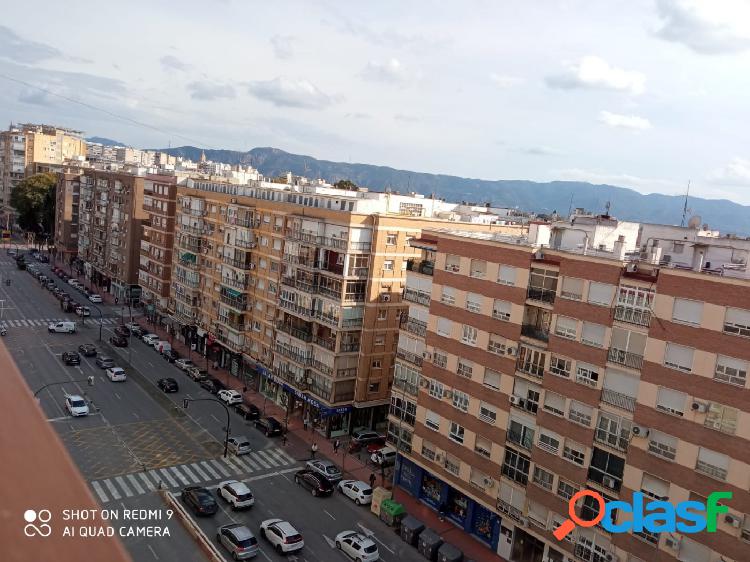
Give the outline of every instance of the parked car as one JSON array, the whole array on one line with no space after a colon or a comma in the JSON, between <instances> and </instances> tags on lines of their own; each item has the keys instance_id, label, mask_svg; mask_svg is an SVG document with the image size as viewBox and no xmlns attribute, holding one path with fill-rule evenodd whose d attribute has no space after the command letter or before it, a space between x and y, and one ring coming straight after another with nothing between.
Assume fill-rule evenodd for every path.
<instances>
[{"instance_id":1,"label":"parked car","mask_svg":"<svg viewBox=\"0 0 750 562\"><path fill-rule=\"evenodd\" d=\"M131 333L134 337L140 338L146 333L144 329L137 324L133 324L132 326L128 326L129 329Z\"/></svg>"},{"instance_id":2,"label":"parked car","mask_svg":"<svg viewBox=\"0 0 750 562\"><path fill-rule=\"evenodd\" d=\"M332 461L323 459L314 459L306 462L306 468L315 472L323 476L333 483L335 483L342 479L342 475L341 471Z\"/></svg>"},{"instance_id":3,"label":"parked car","mask_svg":"<svg viewBox=\"0 0 750 562\"><path fill-rule=\"evenodd\" d=\"M141 327L138 323L134 322L129 322L124 324L125 327L132 332L135 329L141 329Z\"/></svg>"},{"instance_id":4,"label":"parked car","mask_svg":"<svg viewBox=\"0 0 750 562\"><path fill-rule=\"evenodd\" d=\"M92 293L88 298L90 302L98 304L103 302L101 296L95 293Z\"/></svg>"},{"instance_id":5,"label":"parked car","mask_svg":"<svg viewBox=\"0 0 750 562\"><path fill-rule=\"evenodd\" d=\"M231 523L219 527L217 531L217 541L230 552L234 560L242 560L254 557L258 554L259 548L257 539L248 528L248 527L239 523Z\"/></svg>"},{"instance_id":6,"label":"parked car","mask_svg":"<svg viewBox=\"0 0 750 562\"><path fill-rule=\"evenodd\" d=\"M88 357L92 357L97 355L97 351L96 347L92 344L81 344L78 348L78 350L83 356Z\"/></svg>"},{"instance_id":7,"label":"parked car","mask_svg":"<svg viewBox=\"0 0 750 562\"><path fill-rule=\"evenodd\" d=\"M113 382L122 382L126 381L126 375L125 370L119 367L111 367L106 370L107 377Z\"/></svg>"},{"instance_id":8,"label":"parked car","mask_svg":"<svg viewBox=\"0 0 750 562\"><path fill-rule=\"evenodd\" d=\"M213 394L216 394L225 387L218 379L212 377L208 377L201 380L199 384L204 389Z\"/></svg>"},{"instance_id":9,"label":"parked car","mask_svg":"<svg viewBox=\"0 0 750 562\"><path fill-rule=\"evenodd\" d=\"M218 505L211 492L206 488L198 486L188 486L182 490L181 497L185 504L192 509L193 513L198 516L210 516L215 514L218 509Z\"/></svg>"},{"instance_id":10,"label":"parked car","mask_svg":"<svg viewBox=\"0 0 750 562\"><path fill-rule=\"evenodd\" d=\"M114 328L114 333L119 336L126 337L130 337L130 330L124 326L120 325Z\"/></svg>"},{"instance_id":11,"label":"parked car","mask_svg":"<svg viewBox=\"0 0 750 562\"><path fill-rule=\"evenodd\" d=\"M260 526L260 531L261 537L265 538L280 554L297 551L304 547L304 541L302 536L289 522L276 518L263 521Z\"/></svg>"},{"instance_id":12,"label":"parked car","mask_svg":"<svg viewBox=\"0 0 750 562\"><path fill-rule=\"evenodd\" d=\"M295 473L294 481L298 485L309 490L314 497L331 495L334 490L333 484L324 476L312 470L304 469Z\"/></svg>"},{"instance_id":13,"label":"parked car","mask_svg":"<svg viewBox=\"0 0 750 562\"><path fill-rule=\"evenodd\" d=\"M191 359L183 358L174 361L175 366L179 368L179 369L183 371L187 371L192 367L194 367L194 364Z\"/></svg>"},{"instance_id":14,"label":"parked car","mask_svg":"<svg viewBox=\"0 0 750 562\"><path fill-rule=\"evenodd\" d=\"M103 369L106 369L114 366L114 361L111 357L100 355L96 358L95 362L97 366Z\"/></svg>"},{"instance_id":15,"label":"parked car","mask_svg":"<svg viewBox=\"0 0 750 562\"><path fill-rule=\"evenodd\" d=\"M91 315L90 308L87 306L77 306L75 310L76 314L83 317L87 317Z\"/></svg>"},{"instance_id":16,"label":"parked car","mask_svg":"<svg viewBox=\"0 0 750 562\"><path fill-rule=\"evenodd\" d=\"M373 540L364 534L353 531L344 531L336 535L334 542L336 547L346 554L349 558L358 562L374 562L379 560L379 554L377 546Z\"/></svg>"},{"instance_id":17,"label":"parked car","mask_svg":"<svg viewBox=\"0 0 750 562\"><path fill-rule=\"evenodd\" d=\"M204 369L200 369L200 368L196 366L191 366L193 367L189 367L185 370L187 375L192 379L199 382L209 377L208 371Z\"/></svg>"},{"instance_id":18,"label":"parked car","mask_svg":"<svg viewBox=\"0 0 750 562\"><path fill-rule=\"evenodd\" d=\"M397 450L394 448L389 446L381 449L371 454L370 460L374 464L385 467L393 465L395 462L397 454Z\"/></svg>"},{"instance_id":19,"label":"parked car","mask_svg":"<svg viewBox=\"0 0 750 562\"><path fill-rule=\"evenodd\" d=\"M250 453L252 450L250 442L248 438L244 436L231 436L228 440L228 449L236 455L238 456Z\"/></svg>"},{"instance_id":20,"label":"parked car","mask_svg":"<svg viewBox=\"0 0 750 562\"><path fill-rule=\"evenodd\" d=\"M69 395L65 394L65 406L71 416L75 417L82 416L87 416L89 413L89 408L84 399L79 395Z\"/></svg>"},{"instance_id":21,"label":"parked car","mask_svg":"<svg viewBox=\"0 0 750 562\"><path fill-rule=\"evenodd\" d=\"M386 442L385 438L381 440L372 441L368 443L366 449L368 454L372 454L386 446Z\"/></svg>"},{"instance_id":22,"label":"parked car","mask_svg":"<svg viewBox=\"0 0 750 562\"><path fill-rule=\"evenodd\" d=\"M171 363L173 363L179 359L179 354L173 349L169 349L169 350L162 352L162 357L167 361Z\"/></svg>"},{"instance_id":23,"label":"parked car","mask_svg":"<svg viewBox=\"0 0 750 562\"><path fill-rule=\"evenodd\" d=\"M235 405L235 410L243 419L248 420L258 420L261 416L261 411L258 407L253 404L243 403Z\"/></svg>"},{"instance_id":24,"label":"parked car","mask_svg":"<svg viewBox=\"0 0 750 562\"><path fill-rule=\"evenodd\" d=\"M243 398L241 393L235 390L231 389L224 389L217 392L217 397L224 402L229 406L242 403L243 402Z\"/></svg>"},{"instance_id":25,"label":"parked car","mask_svg":"<svg viewBox=\"0 0 750 562\"><path fill-rule=\"evenodd\" d=\"M159 336L155 334L151 333L145 333L141 338L143 342L150 346L154 346L152 345L157 341L159 341Z\"/></svg>"},{"instance_id":26,"label":"parked car","mask_svg":"<svg viewBox=\"0 0 750 562\"><path fill-rule=\"evenodd\" d=\"M80 361L80 356L77 352L71 351L63 352L61 357L64 364L69 366L74 365L80 365L81 359Z\"/></svg>"},{"instance_id":27,"label":"parked car","mask_svg":"<svg viewBox=\"0 0 750 562\"><path fill-rule=\"evenodd\" d=\"M283 428L280 422L272 417L264 417L266 418L259 419L255 421L255 427L264 433L268 437L274 436L282 434Z\"/></svg>"},{"instance_id":28,"label":"parked car","mask_svg":"<svg viewBox=\"0 0 750 562\"><path fill-rule=\"evenodd\" d=\"M234 480L229 480L220 483L217 489L219 496L232 505L233 509L237 510L247 508L251 508L254 504L254 497L251 491L245 483Z\"/></svg>"},{"instance_id":29,"label":"parked car","mask_svg":"<svg viewBox=\"0 0 750 562\"><path fill-rule=\"evenodd\" d=\"M374 431L368 430L362 430L353 432L351 441L361 445L369 444L371 442L380 440L385 438L384 436Z\"/></svg>"},{"instance_id":30,"label":"parked car","mask_svg":"<svg viewBox=\"0 0 750 562\"><path fill-rule=\"evenodd\" d=\"M128 345L128 339L122 336L118 335L114 335L109 338L110 343L114 346L117 347L127 347Z\"/></svg>"},{"instance_id":31,"label":"parked car","mask_svg":"<svg viewBox=\"0 0 750 562\"><path fill-rule=\"evenodd\" d=\"M67 321L63 321L54 323L48 325L48 333L75 333L76 329L76 325L75 322Z\"/></svg>"},{"instance_id":32,"label":"parked car","mask_svg":"<svg viewBox=\"0 0 750 562\"><path fill-rule=\"evenodd\" d=\"M338 483L338 488L341 493L354 501L358 505L363 505L370 504L372 500L372 487L367 483L362 481L352 480L343 480Z\"/></svg>"},{"instance_id":33,"label":"parked car","mask_svg":"<svg viewBox=\"0 0 750 562\"><path fill-rule=\"evenodd\" d=\"M163 392L168 393L173 393L179 391L179 386L177 382L174 378L169 377L167 378L162 378L157 381L157 385Z\"/></svg>"}]
</instances>

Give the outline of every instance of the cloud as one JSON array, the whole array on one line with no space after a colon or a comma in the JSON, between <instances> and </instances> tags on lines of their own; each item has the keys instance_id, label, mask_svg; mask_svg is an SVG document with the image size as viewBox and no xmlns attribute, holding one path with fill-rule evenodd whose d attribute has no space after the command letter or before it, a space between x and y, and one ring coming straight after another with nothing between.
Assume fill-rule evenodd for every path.
<instances>
[{"instance_id":1,"label":"cloud","mask_svg":"<svg viewBox=\"0 0 750 562\"><path fill-rule=\"evenodd\" d=\"M286 35L274 35L270 40L272 46L276 57L283 60L289 59L294 55L292 44L294 37Z\"/></svg>"},{"instance_id":2,"label":"cloud","mask_svg":"<svg viewBox=\"0 0 750 562\"><path fill-rule=\"evenodd\" d=\"M168 71L170 70L185 71L189 69L190 65L182 61L178 58L172 55L166 55L159 60L163 69Z\"/></svg>"},{"instance_id":3,"label":"cloud","mask_svg":"<svg viewBox=\"0 0 750 562\"><path fill-rule=\"evenodd\" d=\"M413 115L404 114L395 114L393 118L398 121L406 123L417 123L423 120L421 118Z\"/></svg>"},{"instance_id":4,"label":"cloud","mask_svg":"<svg viewBox=\"0 0 750 562\"><path fill-rule=\"evenodd\" d=\"M0 57L14 62L26 64L34 64L45 60L54 59L63 59L75 62L91 62L86 59L77 58L68 56L58 49L50 45L43 43L25 39L18 35L11 29L5 26L0 25Z\"/></svg>"},{"instance_id":5,"label":"cloud","mask_svg":"<svg viewBox=\"0 0 750 562\"><path fill-rule=\"evenodd\" d=\"M28 104L42 106L53 106L54 104L53 96L48 91L42 90L31 88L23 89L18 96L18 101Z\"/></svg>"},{"instance_id":6,"label":"cloud","mask_svg":"<svg viewBox=\"0 0 750 562\"><path fill-rule=\"evenodd\" d=\"M656 30L656 35L665 40L680 43L698 53L712 55L741 52L750 48L750 5L744 0L656 0L657 12L661 21L661 27Z\"/></svg>"},{"instance_id":7,"label":"cloud","mask_svg":"<svg viewBox=\"0 0 750 562\"><path fill-rule=\"evenodd\" d=\"M337 32L344 33L378 46L385 46L391 49L410 49L429 53L440 47L448 45L453 40L447 35L438 36L436 35L426 36L422 34L411 34L405 33L381 26L370 26L360 21L341 16L334 16L334 20L323 18L322 23L334 28Z\"/></svg>"},{"instance_id":8,"label":"cloud","mask_svg":"<svg viewBox=\"0 0 750 562\"><path fill-rule=\"evenodd\" d=\"M536 146L521 147L509 148L510 151L531 156L564 156L564 152L556 148L542 145Z\"/></svg>"},{"instance_id":9,"label":"cloud","mask_svg":"<svg viewBox=\"0 0 750 562\"><path fill-rule=\"evenodd\" d=\"M750 187L750 159L739 157L735 157L725 166L715 170L709 175L708 180L714 183L736 186L746 186Z\"/></svg>"},{"instance_id":10,"label":"cloud","mask_svg":"<svg viewBox=\"0 0 750 562\"><path fill-rule=\"evenodd\" d=\"M272 80L251 82L248 87L249 93L257 98L271 103L279 107L290 107L308 109L322 109L329 106L336 101L334 97L327 95L310 82L302 79L291 79L284 77L278 77Z\"/></svg>"},{"instance_id":11,"label":"cloud","mask_svg":"<svg viewBox=\"0 0 750 562\"><path fill-rule=\"evenodd\" d=\"M563 89L598 89L627 92L636 95L642 94L645 89L646 75L636 71L630 71L611 66L604 60L595 56L584 56L578 63L567 63L565 72L555 75L548 76L545 80L549 87Z\"/></svg>"},{"instance_id":12,"label":"cloud","mask_svg":"<svg viewBox=\"0 0 750 562\"><path fill-rule=\"evenodd\" d=\"M226 98L234 98L236 95L234 88L230 85L211 82L207 81L203 82L194 81L187 85L187 88L190 93L191 98L198 100L210 101L211 100Z\"/></svg>"},{"instance_id":13,"label":"cloud","mask_svg":"<svg viewBox=\"0 0 750 562\"><path fill-rule=\"evenodd\" d=\"M632 188L641 193L684 194L685 185L669 180L657 178L650 178L627 174L620 174L604 173L597 171L575 168L552 171L551 175L556 179L571 181L583 181L598 185L602 184Z\"/></svg>"},{"instance_id":14,"label":"cloud","mask_svg":"<svg viewBox=\"0 0 750 562\"><path fill-rule=\"evenodd\" d=\"M601 111L598 117L598 121L608 126L615 128L621 128L638 131L649 130L652 126L649 120L645 118L633 115L626 115L618 114L607 111Z\"/></svg>"},{"instance_id":15,"label":"cloud","mask_svg":"<svg viewBox=\"0 0 750 562\"><path fill-rule=\"evenodd\" d=\"M367 80L375 82L379 82L395 84L402 84L408 81L409 77L401 62L397 58L392 58L384 62L370 61L362 72L362 76Z\"/></svg>"},{"instance_id":16,"label":"cloud","mask_svg":"<svg viewBox=\"0 0 750 562\"><path fill-rule=\"evenodd\" d=\"M502 75L494 73L490 73L489 76L490 81L500 88L508 88L517 85L523 81L521 78L512 76Z\"/></svg>"},{"instance_id":17,"label":"cloud","mask_svg":"<svg viewBox=\"0 0 750 562\"><path fill-rule=\"evenodd\" d=\"M370 114L362 112L349 112L351 113L347 113L343 116L346 118L355 119L369 119L372 117Z\"/></svg>"}]
</instances>

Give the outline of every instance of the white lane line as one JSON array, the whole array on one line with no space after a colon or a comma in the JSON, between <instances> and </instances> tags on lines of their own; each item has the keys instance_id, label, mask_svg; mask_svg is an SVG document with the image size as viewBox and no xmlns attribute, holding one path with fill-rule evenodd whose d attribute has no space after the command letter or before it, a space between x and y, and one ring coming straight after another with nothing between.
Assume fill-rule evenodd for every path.
<instances>
[{"instance_id":1,"label":"white lane line","mask_svg":"<svg viewBox=\"0 0 750 562\"><path fill-rule=\"evenodd\" d=\"M112 393L116 396L116 398L121 400L121 396L116 392Z\"/></svg>"},{"instance_id":2,"label":"white lane line","mask_svg":"<svg viewBox=\"0 0 750 562\"><path fill-rule=\"evenodd\" d=\"M134 494L133 493L128 486L124 479L120 476L119 476L114 477L114 478L126 495L126 497L130 497Z\"/></svg>"},{"instance_id":3,"label":"white lane line","mask_svg":"<svg viewBox=\"0 0 750 562\"><path fill-rule=\"evenodd\" d=\"M245 466L235 462L237 460L232 458L228 457L223 459L223 461L234 473L239 475L246 471Z\"/></svg>"},{"instance_id":4,"label":"white lane line","mask_svg":"<svg viewBox=\"0 0 750 562\"><path fill-rule=\"evenodd\" d=\"M323 511L333 520L337 520L336 519L331 513L324 509Z\"/></svg>"},{"instance_id":5,"label":"white lane line","mask_svg":"<svg viewBox=\"0 0 750 562\"><path fill-rule=\"evenodd\" d=\"M283 450L281 449L276 449L276 452L281 456L287 459L293 464L297 462L297 461Z\"/></svg>"},{"instance_id":6,"label":"white lane line","mask_svg":"<svg viewBox=\"0 0 750 562\"><path fill-rule=\"evenodd\" d=\"M171 473L166 469L162 468L160 472L166 479L172 487L178 487L179 485L176 479L172 477Z\"/></svg>"},{"instance_id":7,"label":"white lane line","mask_svg":"<svg viewBox=\"0 0 750 562\"><path fill-rule=\"evenodd\" d=\"M180 465L180 467L188 476L193 482L197 484L201 482L201 479L194 474L187 465Z\"/></svg>"},{"instance_id":8,"label":"white lane line","mask_svg":"<svg viewBox=\"0 0 750 562\"><path fill-rule=\"evenodd\" d=\"M62 417L52 418L48 418L47 421L50 422L55 422L64 420L68 420L70 416L60 416Z\"/></svg>"},{"instance_id":9,"label":"white lane line","mask_svg":"<svg viewBox=\"0 0 750 562\"><path fill-rule=\"evenodd\" d=\"M272 466L276 467L280 465L280 464L273 456L269 455L266 451L262 450L260 450L255 453L258 455L268 463Z\"/></svg>"},{"instance_id":10,"label":"white lane line","mask_svg":"<svg viewBox=\"0 0 750 562\"><path fill-rule=\"evenodd\" d=\"M216 460L214 459L209 459L209 463L215 467L225 476L230 476L230 474L224 466Z\"/></svg>"},{"instance_id":11,"label":"white lane line","mask_svg":"<svg viewBox=\"0 0 750 562\"><path fill-rule=\"evenodd\" d=\"M159 560L159 557L154 550L151 545L147 545L147 547L153 556L156 560Z\"/></svg>"},{"instance_id":12,"label":"white lane line","mask_svg":"<svg viewBox=\"0 0 750 562\"><path fill-rule=\"evenodd\" d=\"M253 460L248 462L250 462L254 464L259 464L265 468L270 469L271 467L263 458L259 456L258 452L254 452L249 455Z\"/></svg>"},{"instance_id":13,"label":"white lane line","mask_svg":"<svg viewBox=\"0 0 750 562\"><path fill-rule=\"evenodd\" d=\"M138 494L143 494L146 492L145 491L133 474L132 474L125 475L127 479L135 489Z\"/></svg>"},{"instance_id":14,"label":"white lane line","mask_svg":"<svg viewBox=\"0 0 750 562\"><path fill-rule=\"evenodd\" d=\"M185 486L190 485L191 481L186 478L178 469L177 471L177 467L170 467L169 470L182 481Z\"/></svg>"},{"instance_id":15,"label":"white lane line","mask_svg":"<svg viewBox=\"0 0 750 562\"><path fill-rule=\"evenodd\" d=\"M275 459L278 463L282 465L286 465L291 464L275 449L264 449L263 452L268 455Z\"/></svg>"},{"instance_id":16,"label":"white lane line","mask_svg":"<svg viewBox=\"0 0 750 562\"><path fill-rule=\"evenodd\" d=\"M249 468L247 469L251 472L253 472L261 469L259 465L253 461L250 457L253 453L251 453L246 456L242 460ZM235 459L238 460L240 459Z\"/></svg>"},{"instance_id":17,"label":"white lane line","mask_svg":"<svg viewBox=\"0 0 750 562\"><path fill-rule=\"evenodd\" d=\"M156 487L147 476L145 473L138 473L139 476L144 483L146 487L149 491L153 491L157 488Z\"/></svg>"},{"instance_id":18,"label":"white lane line","mask_svg":"<svg viewBox=\"0 0 750 562\"><path fill-rule=\"evenodd\" d=\"M198 474L203 480L204 481L209 480L211 479L208 474L204 471L202 469L197 463L194 463L190 465L191 469L198 473Z\"/></svg>"},{"instance_id":19,"label":"white lane line","mask_svg":"<svg viewBox=\"0 0 750 562\"><path fill-rule=\"evenodd\" d=\"M205 461L200 462L201 466L205 469L205 471L209 472L214 479L219 479L220 475L209 463Z\"/></svg>"},{"instance_id":20,"label":"white lane line","mask_svg":"<svg viewBox=\"0 0 750 562\"><path fill-rule=\"evenodd\" d=\"M211 416L217 423L221 423L221 421L213 414L211 414Z\"/></svg>"},{"instance_id":21,"label":"white lane line","mask_svg":"<svg viewBox=\"0 0 750 562\"><path fill-rule=\"evenodd\" d=\"M91 484L94 489L100 500L105 503L109 501L108 497L104 491L100 483L96 481L92 482L93 483Z\"/></svg>"},{"instance_id":22,"label":"white lane line","mask_svg":"<svg viewBox=\"0 0 750 562\"><path fill-rule=\"evenodd\" d=\"M107 479L102 482L105 484L113 499L118 500L116 499L121 499L121 497L119 493L113 484L109 479Z\"/></svg>"}]
</instances>

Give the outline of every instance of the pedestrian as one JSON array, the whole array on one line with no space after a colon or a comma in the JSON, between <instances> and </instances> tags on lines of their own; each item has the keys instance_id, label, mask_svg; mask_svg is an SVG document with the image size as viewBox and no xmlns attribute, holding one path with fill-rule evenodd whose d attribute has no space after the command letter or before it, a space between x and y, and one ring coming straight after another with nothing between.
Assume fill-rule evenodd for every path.
<instances>
[{"instance_id":1,"label":"pedestrian","mask_svg":"<svg viewBox=\"0 0 750 562\"><path fill-rule=\"evenodd\" d=\"M372 472L369 478L370 487L374 489L376 480L377 478L374 472Z\"/></svg>"},{"instance_id":2,"label":"pedestrian","mask_svg":"<svg viewBox=\"0 0 750 562\"><path fill-rule=\"evenodd\" d=\"M119 304L119 298L116 296L114 300L115 300L115 303L116 305Z\"/></svg>"},{"instance_id":3,"label":"pedestrian","mask_svg":"<svg viewBox=\"0 0 750 562\"><path fill-rule=\"evenodd\" d=\"M445 515L447 510L447 506L445 502L442 502L439 506L438 511L439 515L439 519L440 521L444 521L445 519Z\"/></svg>"},{"instance_id":4,"label":"pedestrian","mask_svg":"<svg viewBox=\"0 0 750 562\"><path fill-rule=\"evenodd\" d=\"M316 442L313 442L312 446L311 444L311 459L315 459L315 456L318 450L318 446Z\"/></svg>"},{"instance_id":5,"label":"pedestrian","mask_svg":"<svg viewBox=\"0 0 750 562\"><path fill-rule=\"evenodd\" d=\"M333 449L335 455L337 453L340 446L340 442L338 438L336 438L333 443Z\"/></svg>"},{"instance_id":6,"label":"pedestrian","mask_svg":"<svg viewBox=\"0 0 750 562\"><path fill-rule=\"evenodd\" d=\"M287 437L287 433L285 430L284 433L282 435L282 445L285 446L286 446L288 438Z\"/></svg>"},{"instance_id":7,"label":"pedestrian","mask_svg":"<svg viewBox=\"0 0 750 562\"><path fill-rule=\"evenodd\" d=\"M308 429L309 420L307 416L306 415L303 419L303 428L306 432Z\"/></svg>"},{"instance_id":8,"label":"pedestrian","mask_svg":"<svg viewBox=\"0 0 750 562\"><path fill-rule=\"evenodd\" d=\"M219 365L218 361L214 361L213 364L213 366L214 370L218 370L219 366Z\"/></svg>"},{"instance_id":9,"label":"pedestrian","mask_svg":"<svg viewBox=\"0 0 750 562\"><path fill-rule=\"evenodd\" d=\"M248 389L247 386L243 386L242 393L243 391L243 394L247 392Z\"/></svg>"}]
</instances>

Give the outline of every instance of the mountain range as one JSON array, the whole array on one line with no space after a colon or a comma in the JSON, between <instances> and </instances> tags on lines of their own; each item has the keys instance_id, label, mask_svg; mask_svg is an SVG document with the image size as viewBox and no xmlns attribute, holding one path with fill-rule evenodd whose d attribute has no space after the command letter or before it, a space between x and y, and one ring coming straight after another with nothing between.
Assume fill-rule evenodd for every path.
<instances>
[{"instance_id":1,"label":"mountain range","mask_svg":"<svg viewBox=\"0 0 750 562\"><path fill-rule=\"evenodd\" d=\"M538 182L522 180L485 180L438 174L422 173L376 165L326 161L303 155L292 154L276 148L261 147L245 152L226 150L205 150L206 158L212 161L253 166L266 176L273 177L290 172L312 178L322 178L332 183L346 178L361 186L376 190L390 189L402 193L414 192L455 202L467 201L481 204L487 202L496 207L507 207L547 214L555 211L565 216L571 208L581 207L593 212L605 212L608 203L612 215L620 219L665 224L679 225L683 218L684 197L658 194L642 194L632 189L610 185L595 185L587 182L567 181ZM709 199L690 196L688 203L691 214L699 215L704 223L725 233L750 234L750 208L727 200ZM157 150L198 161L203 150L191 145Z\"/></svg>"}]
</instances>

